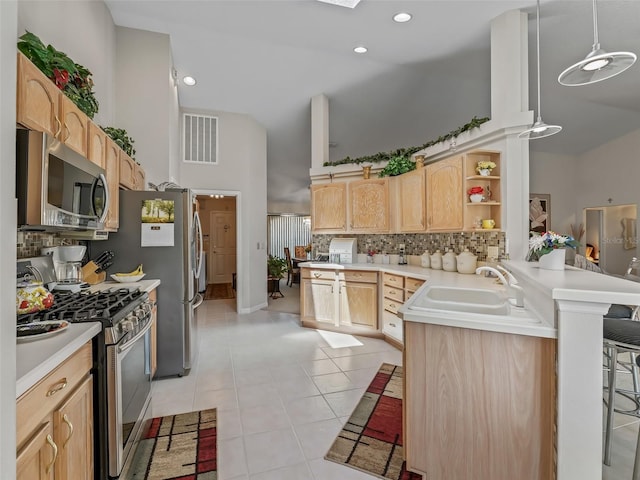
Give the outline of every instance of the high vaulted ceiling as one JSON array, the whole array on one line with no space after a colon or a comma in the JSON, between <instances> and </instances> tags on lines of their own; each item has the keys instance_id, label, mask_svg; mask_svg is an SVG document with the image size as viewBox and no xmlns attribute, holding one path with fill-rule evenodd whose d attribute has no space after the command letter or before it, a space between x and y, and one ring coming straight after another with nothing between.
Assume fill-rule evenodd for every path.
<instances>
[{"instance_id":1,"label":"high vaulted ceiling","mask_svg":"<svg viewBox=\"0 0 640 480\"><path fill-rule=\"evenodd\" d=\"M308 208L311 136L310 98L323 92L329 99L331 160L357 156L422 144L467 123L473 116L490 116L490 21L506 10L521 9L529 14L530 109L537 110L535 55L535 0L362 0L354 10L311 0L106 0L116 25L170 34L175 66L180 76L193 75L199 81L195 87L178 87L182 107L248 113L268 129L268 211L303 211ZM640 61L617 77L593 85L578 87L563 87L555 80L563 69L585 57L593 42L592 2L588 0L543 0L541 8L541 67L542 115L546 123L560 124L565 128L560 134L531 142L532 150L576 155L640 127ZM598 17L600 44L608 51L631 50L640 55L640 0L599 0ZM400 11L412 12L413 20L403 25L392 22L392 15ZM365 55L354 54L353 48L361 43L370 49Z\"/></svg>"}]
</instances>

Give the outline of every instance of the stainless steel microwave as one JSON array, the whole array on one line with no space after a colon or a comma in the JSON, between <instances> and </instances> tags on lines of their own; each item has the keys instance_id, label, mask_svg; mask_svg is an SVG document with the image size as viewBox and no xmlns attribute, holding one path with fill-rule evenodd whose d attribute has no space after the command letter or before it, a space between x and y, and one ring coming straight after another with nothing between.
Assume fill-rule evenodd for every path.
<instances>
[{"instance_id":1,"label":"stainless steel microwave","mask_svg":"<svg viewBox=\"0 0 640 480\"><path fill-rule=\"evenodd\" d=\"M18 227L22 230L95 230L103 228L109 206L109 191L104 169L72 150L55 138L44 133L18 128L16 140L16 194L18 202Z\"/></svg>"}]
</instances>

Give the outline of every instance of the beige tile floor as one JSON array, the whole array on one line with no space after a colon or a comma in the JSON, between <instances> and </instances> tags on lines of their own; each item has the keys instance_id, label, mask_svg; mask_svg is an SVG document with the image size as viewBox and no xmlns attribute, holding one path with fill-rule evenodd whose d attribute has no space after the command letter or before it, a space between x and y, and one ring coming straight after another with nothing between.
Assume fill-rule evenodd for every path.
<instances>
[{"instance_id":1,"label":"beige tile floor","mask_svg":"<svg viewBox=\"0 0 640 480\"><path fill-rule=\"evenodd\" d=\"M299 315L272 310L262 310L246 315L235 314L235 300L205 301L199 310L200 351L198 359L188 377L155 380L153 387L152 415L159 416L215 407L218 411L218 450L219 480L370 480L376 477L324 460L325 454L380 366L384 362L401 365L402 353L382 340L305 329L298 325ZM284 294L295 298L299 290L286 287ZM279 299L274 302L276 307L284 308L286 304Z\"/></svg>"},{"instance_id":2,"label":"beige tile floor","mask_svg":"<svg viewBox=\"0 0 640 480\"><path fill-rule=\"evenodd\" d=\"M298 290L295 285L292 289L285 287L286 300L280 299L270 302L269 310L262 310L246 315L237 315L234 300L206 301L199 310L200 355L190 375L182 378L161 379L154 382L152 406L153 417L215 407L219 413L218 443L219 480L370 480L376 477L327 461L323 457L382 362L401 365L402 354L381 340L322 332L299 327L299 315L286 312L296 310ZM631 480L639 424L637 418L616 414L612 466L603 466L603 480Z\"/></svg>"}]
</instances>

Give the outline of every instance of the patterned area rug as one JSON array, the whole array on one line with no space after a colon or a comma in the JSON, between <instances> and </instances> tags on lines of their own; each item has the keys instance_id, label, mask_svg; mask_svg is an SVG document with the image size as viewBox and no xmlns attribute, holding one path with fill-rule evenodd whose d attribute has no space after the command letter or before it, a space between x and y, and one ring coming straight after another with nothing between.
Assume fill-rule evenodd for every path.
<instances>
[{"instance_id":1,"label":"patterned area rug","mask_svg":"<svg viewBox=\"0 0 640 480\"><path fill-rule=\"evenodd\" d=\"M206 300L229 299L236 298L231 283L221 283L219 284L208 284L205 292L204 299Z\"/></svg>"},{"instance_id":2,"label":"patterned area rug","mask_svg":"<svg viewBox=\"0 0 640 480\"><path fill-rule=\"evenodd\" d=\"M326 455L325 459L346 465L384 479L395 480L422 480L422 476L406 471L403 459L402 434L402 400L403 382L402 367L384 363L369 386L349 419Z\"/></svg>"},{"instance_id":3,"label":"patterned area rug","mask_svg":"<svg viewBox=\"0 0 640 480\"><path fill-rule=\"evenodd\" d=\"M170 416L153 418L148 434L139 443L128 478L140 480L217 480L216 409L212 409Z\"/></svg>"}]
</instances>

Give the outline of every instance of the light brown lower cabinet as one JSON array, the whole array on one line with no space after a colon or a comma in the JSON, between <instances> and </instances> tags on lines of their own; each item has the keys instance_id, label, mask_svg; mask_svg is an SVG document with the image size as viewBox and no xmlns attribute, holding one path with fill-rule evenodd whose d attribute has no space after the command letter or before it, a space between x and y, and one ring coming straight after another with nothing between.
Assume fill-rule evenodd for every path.
<instances>
[{"instance_id":1,"label":"light brown lower cabinet","mask_svg":"<svg viewBox=\"0 0 640 480\"><path fill-rule=\"evenodd\" d=\"M378 333L378 293L377 272L349 270L316 270L303 268L301 274L301 319L303 326L353 333Z\"/></svg>"},{"instance_id":2,"label":"light brown lower cabinet","mask_svg":"<svg viewBox=\"0 0 640 480\"><path fill-rule=\"evenodd\" d=\"M404 380L404 440L407 468L432 480L470 479L479 480L513 479L548 480L555 478L554 463L555 360L556 340L551 339L451 327L405 321Z\"/></svg>"},{"instance_id":3,"label":"light brown lower cabinet","mask_svg":"<svg viewBox=\"0 0 640 480\"><path fill-rule=\"evenodd\" d=\"M91 343L87 343L64 362L20 397L17 401L17 480L47 480L92 479L94 475L93 439L93 378L90 372L92 364Z\"/></svg>"}]
</instances>

